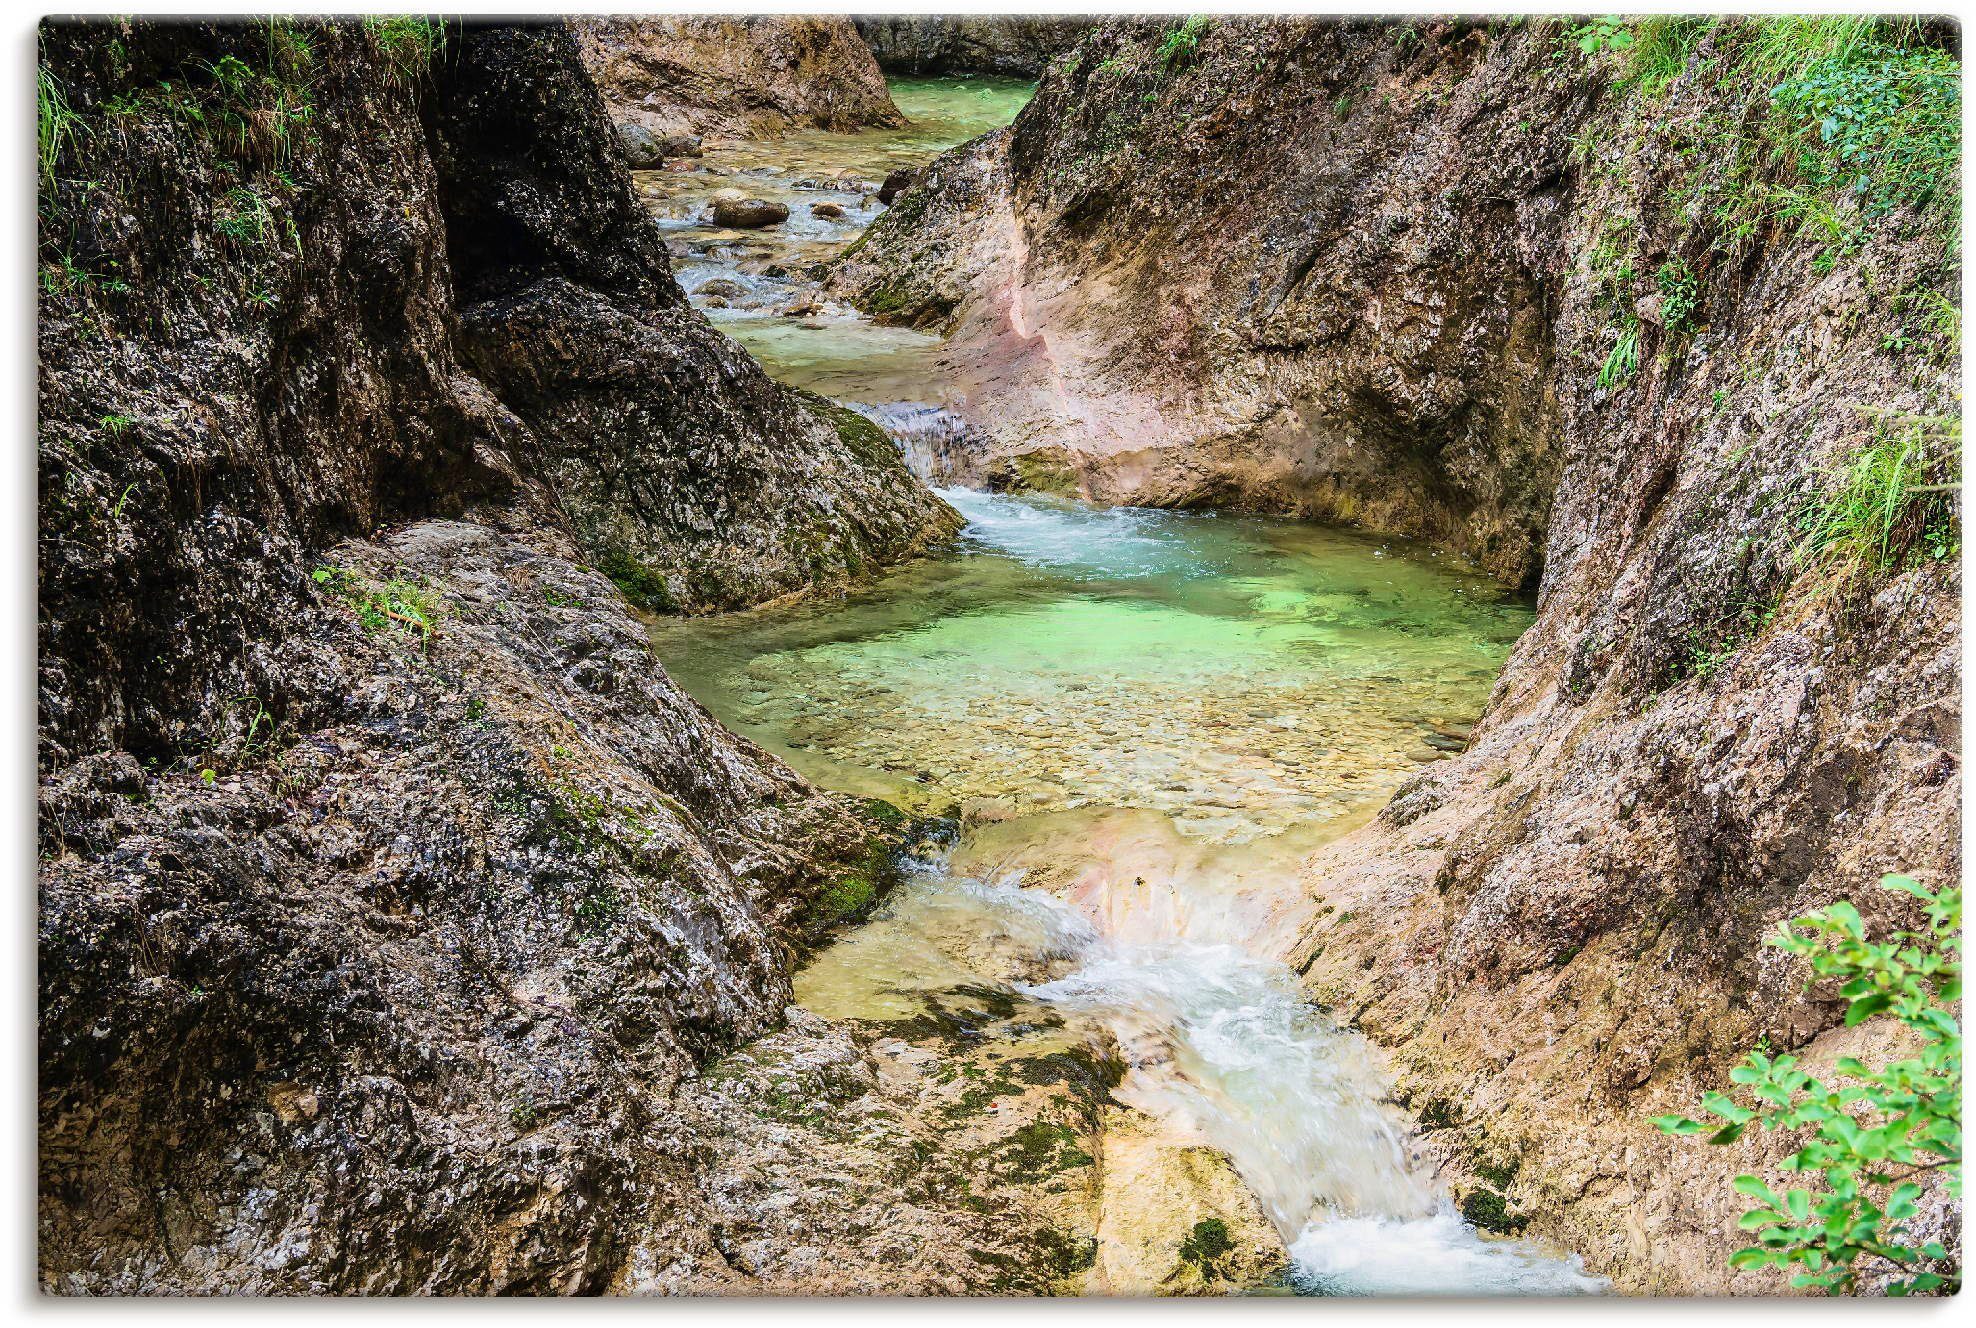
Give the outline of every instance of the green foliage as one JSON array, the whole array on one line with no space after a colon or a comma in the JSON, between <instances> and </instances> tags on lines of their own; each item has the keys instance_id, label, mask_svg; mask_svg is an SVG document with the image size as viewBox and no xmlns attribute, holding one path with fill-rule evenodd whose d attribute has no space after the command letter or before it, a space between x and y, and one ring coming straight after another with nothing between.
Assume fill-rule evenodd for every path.
<instances>
[{"instance_id":1,"label":"green foliage","mask_svg":"<svg viewBox=\"0 0 1976 1328\"><path fill-rule=\"evenodd\" d=\"M579 923L578 934L585 936L600 936L623 912L623 900L614 888L598 884L585 894L574 910Z\"/></svg>"},{"instance_id":2,"label":"green foliage","mask_svg":"<svg viewBox=\"0 0 1976 1328\"><path fill-rule=\"evenodd\" d=\"M1923 901L1928 924L1926 932L1897 932L1883 942L1868 941L1858 910L1845 900L1784 925L1769 943L1808 961L1818 982L1833 983L1847 1004L1847 1026L1886 1016L1906 1027L1919 1052L1876 1069L1851 1056L1838 1059L1831 1084L1807 1074L1794 1056L1753 1052L1730 1075L1745 1101L1714 1091L1703 1096L1703 1108L1725 1124L1718 1127L1679 1115L1656 1118L1658 1128L1676 1136L1707 1134L1709 1144L1731 1144L1753 1124L1765 1131L1809 1132L1810 1138L1781 1165L1808 1183L1780 1194L1755 1175L1738 1176L1734 1188L1758 1203L1738 1223L1759 1241L1730 1258L1736 1269L1799 1268L1791 1284L1835 1294L1855 1289L1861 1275L1889 1275L1888 1294L1953 1293L1960 1287L1959 1268L1939 1243L1919 1239L1909 1228L1923 1193L1921 1178L1939 1170L1952 1197L1960 1198L1960 1030L1951 1008L1960 999L1960 886L1933 893L1908 876L1887 875L1880 884Z\"/></svg>"},{"instance_id":3,"label":"green foliage","mask_svg":"<svg viewBox=\"0 0 1976 1328\"><path fill-rule=\"evenodd\" d=\"M1210 26L1212 21L1208 16L1194 15L1167 31L1155 53L1163 67L1170 69L1192 60L1198 51L1200 39Z\"/></svg>"},{"instance_id":4,"label":"green foliage","mask_svg":"<svg viewBox=\"0 0 1976 1328\"><path fill-rule=\"evenodd\" d=\"M1661 265L1655 277L1661 297L1661 318L1669 332L1678 332L1688 328L1699 300L1698 279L1685 263L1671 259Z\"/></svg>"},{"instance_id":5,"label":"green foliage","mask_svg":"<svg viewBox=\"0 0 1976 1328\"><path fill-rule=\"evenodd\" d=\"M862 871L852 871L836 879L815 899L810 911L811 922L826 926L855 919L876 899L877 886L871 875Z\"/></svg>"},{"instance_id":6,"label":"green foliage","mask_svg":"<svg viewBox=\"0 0 1976 1328\"><path fill-rule=\"evenodd\" d=\"M625 551L608 552L599 558L597 566L619 589L633 606L655 613L677 612L678 606L667 578L660 572Z\"/></svg>"},{"instance_id":7,"label":"green foliage","mask_svg":"<svg viewBox=\"0 0 1976 1328\"><path fill-rule=\"evenodd\" d=\"M1870 216L1883 215L1904 202L1922 208L1958 190L1960 150L1959 62L1949 52L1933 47L1908 49L1873 40L1846 46L1844 54L1816 60L1773 90L1773 106L1795 131L1795 171L1810 189L1850 192Z\"/></svg>"},{"instance_id":8,"label":"green foliage","mask_svg":"<svg viewBox=\"0 0 1976 1328\"><path fill-rule=\"evenodd\" d=\"M266 245L279 243L280 227L266 199L254 189L243 185L230 188L216 209L216 229L223 235L243 244Z\"/></svg>"},{"instance_id":9,"label":"green foliage","mask_svg":"<svg viewBox=\"0 0 1976 1328\"><path fill-rule=\"evenodd\" d=\"M1691 630L1688 640L1688 657L1677 662L1675 677L1690 676L1706 682L1747 643L1763 633L1775 619L1781 607L1781 599L1762 600L1748 597L1729 596L1704 623Z\"/></svg>"},{"instance_id":10,"label":"green foliage","mask_svg":"<svg viewBox=\"0 0 1976 1328\"><path fill-rule=\"evenodd\" d=\"M425 74L435 59L444 52L445 34L443 22L425 15L367 16L363 21L365 30L400 82L411 84Z\"/></svg>"},{"instance_id":11,"label":"green foliage","mask_svg":"<svg viewBox=\"0 0 1976 1328\"><path fill-rule=\"evenodd\" d=\"M61 86L47 67L41 65L37 72L37 143L40 180L44 189L53 185L57 167L63 154L87 131L80 118L71 107Z\"/></svg>"},{"instance_id":12,"label":"green foliage","mask_svg":"<svg viewBox=\"0 0 1976 1328\"><path fill-rule=\"evenodd\" d=\"M1635 39L1626 20L1616 16L1607 16L1594 19L1569 29L1567 39L1586 55L1594 56L1607 52L1623 52L1633 47Z\"/></svg>"},{"instance_id":13,"label":"green foliage","mask_svg":"<svg viewBox=\"0 0 1976 1328\"><path fill-rule=\"evenodd\" d=\"M1657 99L1690 67L1739 110L1710 127L1714 140L1701 169L1732 174L1717 191L1726 219L1748 225L1787 209L1806 212L1805 194L1848 198L1868 221L1904 204L1954 215L1958 210L1960 127L1959 62L1951 52L1922 41L1915 20L1869 16L1782 16L1745 19L1646 18L1628 25L1633 38L1624 83ZM1740 106L1762 107L1754 119L1740 115Z\"/></svg>"},{"instance_id":14,"label":"green foliage","mask_svg":"<svg viewBox=\"0 0 1976 1328\"><path fill-rule=\"evenodd\" d=\"M1515 1234L1528 1225L1528 1218L1512 1213L1504 1196L1490 1189L1476 1188L1464 1196L1460 1204L1460 1212L1465 1220L1480 1230L1500 1234Z\"/></svg>"},{"instance_id":15,"label":"green foliage","mask_svg":"<svg viewBox=\"0 0 1976 1328\"><path fill-rule=\"evenodd\" d=\"M1959 554L1960 420L1953 418L1879 414L1871 441L1840 469L1832 492L1812 504L1800 521L1805 534L1798 551L1799 564L1883 572L1897 570L1923 557L1950 561Z\"/></svg>"},{"instance_id":16,"label":"green foliage","mask_svg":"<svg viewBox=\"0 0 1976 1328\"><path fill-rule=\"evenodd\" d=\"M1637 322L1630 320L1620 331L1597 376L1597 387L1610 390L1631 377L1638 367L1640 330Z\"/></svg>"},{"instance_id":17,"label":"green foliage","mask_svg":"<svg viewBox=\"0 0 1976 1328\"><path fill-rule=\"evenodd\" d=\"M336 595L353 610L360 624L372 633L394 630L418 636L422 644L428 644L442 613L440 600L426 587L409 579L397 578L376 582L353 569L326 567L314 569L312 577L315 582Z\"/></svg>"},{"instance_id":18,"label":"green foliage","mask_svg":"<svg viewBox=\"0 0 1976 1328\"><path fill-rule=\"evenodd\" d=\"M1649 97L1659 98L1688 67L1692 53L1713 24L1712 20L1683 16L1654 16L1634 20L1628 30L1632 38L1626 82Z\"/></svg>"}]
</instances>

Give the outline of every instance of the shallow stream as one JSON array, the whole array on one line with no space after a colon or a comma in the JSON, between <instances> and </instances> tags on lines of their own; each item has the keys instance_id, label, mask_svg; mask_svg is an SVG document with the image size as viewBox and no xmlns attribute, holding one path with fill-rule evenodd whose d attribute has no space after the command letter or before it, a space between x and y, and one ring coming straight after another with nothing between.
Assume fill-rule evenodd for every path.
<instances>
[{"instance_id":1,"label":"shallow stream","mask_svg":"<svg viewBox=\"0 0 1976 1328\"><path fill-rule=\"evenodd\" d=\"M1573 1294L1600 1290L1573 1259L1475 1232L1437 1189L1370 1046L1307 1003L1283 957L1311 910L1297 868L1312 849L1366 820L1410 773L1460 747L1530 609L1487 580L1405 543L1284 521L1085 506L1053 499L943 490L969 522L955 550L896 571L846 598L655 626L652 639L667 669L718 716L826 786L958 819L959 839L798 977L798 1000L824 1017L882 1019L914 1014L917 994L992 983L1100 1022L1116 1039L1128 1068L1117 1098L1227 1153L1291 1248L1293 1288L1313 1294ZM778 375L905 421L941 401L935 339L875 327L843 308L787 317L776 309L810 298L801 270L853 240L877 206L847 206L844 220L812 218L812 198L862 204L870 194L797 185L850 170L866 181L1013 116L1024 90L978 82L896 84L901 107L936 124L854 135L804 134L710 154L705 166L748 172L751 192L792 201L787 233L720 233L695 220L719 173L645 176L688 290L744 290L712 315Z\"/></svg>"}]
</instances>

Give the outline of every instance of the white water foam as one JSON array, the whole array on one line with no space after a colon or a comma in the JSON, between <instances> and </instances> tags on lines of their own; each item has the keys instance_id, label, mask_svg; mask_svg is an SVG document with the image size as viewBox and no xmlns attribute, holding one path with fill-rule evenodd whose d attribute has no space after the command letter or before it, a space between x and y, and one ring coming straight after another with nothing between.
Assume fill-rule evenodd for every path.
<instances>
[{"instance_id":1,"label":"white water foam","mask_svg":"<svg viewBox=\"0 0 1976 1328\"><path fill-rule=\"evenodd\" d=\"M1162 575L1198 576L1216 569L1212 559L1185 538L1185 515L1163 510L1128 507L1099 508L958 488L943 488L936 491L968 520L964 538L1025 563L1070 575L1106 580Z\"/></svg>"},{"instance_id":2,"label":"white water foam","mask_svg":"<svg viewBox=\"0 0 1976 1328\"><path fill-rule=\"evenodd\" d=\"M1412 1149L1409 1122L1390 1102L1379 1066L1362 1037L1342 1029L1303 999L1288 968L1237 946L1179 936L1157 942L1106 937L1095 919L1053 894L1023 887L1017 875L992 884L948 875L940 864L928 862L918 895L921 908L969 910L974 918L947 922L1013 939L1038 957L1076 964L1066 975L1017 988L1033 998L1097 1017L1113 1030L1129 1068L1116 1094L1121 1100L1213 1143L1226 1153L1289 1244L1294 1287L1307 1294L1346 1296L1598 1295L1606 1283L1585 1273L1577 1256L1558 1258L1522 1241L1486 1237L1455 1212Z\"/></svg>"}]
</instances>

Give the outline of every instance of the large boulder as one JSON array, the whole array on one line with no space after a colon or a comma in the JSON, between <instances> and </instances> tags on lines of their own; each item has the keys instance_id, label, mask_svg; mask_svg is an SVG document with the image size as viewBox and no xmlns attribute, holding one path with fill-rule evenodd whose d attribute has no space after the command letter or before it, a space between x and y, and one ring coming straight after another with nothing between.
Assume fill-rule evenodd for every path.
<instances>
[{"instance_id":1,"label":"large boulder","mask_svg":"<svg viewBox=\"0 0 1976 1328\"><path fill-rule=\"evenodd\" d=\"M711 202L711 216L716 225L738 229L752 229L775 225L787 220L790 211L787 205L776 201L750 197L729 198L715 197Z\"/></svg>"}]
</instances>

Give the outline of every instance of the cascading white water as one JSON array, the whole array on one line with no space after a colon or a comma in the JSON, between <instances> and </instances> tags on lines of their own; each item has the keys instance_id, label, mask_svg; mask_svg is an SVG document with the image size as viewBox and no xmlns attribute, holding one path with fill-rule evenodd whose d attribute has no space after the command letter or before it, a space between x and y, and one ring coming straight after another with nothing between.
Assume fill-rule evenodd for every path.
<instances>
[{"instance_id":1,"label":"cascading white water","mask_svg":"<svg viewBox=\"0 0 1976 1328\"><path fill-rule=\"evenodd\" d=\"M915 930L931 949L949 937L994 938L1006 966L1067 969L1049 980L1012 983L1026 996L1095 1018L1115 1035L1129 1070L1114 1096L1224 1150L1290 1246L1295 1289L1324 1295L1596 1295L1605 1285L1585 1273L1576 1257L1555 1258L1521 1241L1486 1238L1461 1219L1413 1155L1405 1117L1389 1104L1379 1067L1364 1039L1340 1028L1304 1000L1283 963L1257 954L1227 936L1227 910L1175 907L1170 897L1196 888L1183 881L1157 891L1136 878L1138 901L1097 915L1047 891L1024 887L1018 874L993 882L954 875L943 860L926 861L888 910L894 923ZM1208 937L1190 934L1187 918L1199 918ZM1079 902L1119 902L1088 893Z\"/></svg>"}]
</instances>

